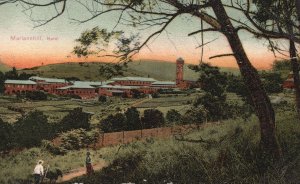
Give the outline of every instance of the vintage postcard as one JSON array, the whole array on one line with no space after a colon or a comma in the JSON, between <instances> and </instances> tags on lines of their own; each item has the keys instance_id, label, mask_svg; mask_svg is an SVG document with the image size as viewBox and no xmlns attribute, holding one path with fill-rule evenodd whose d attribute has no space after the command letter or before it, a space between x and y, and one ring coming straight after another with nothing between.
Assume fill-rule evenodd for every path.
<instances>
[{"instance_id":1,"label":"vintage postcard","mask_svg":"<svg viewBox=\"0 0 300 184\"><path fill-rule=\"evenodd\" d=\"M300 13L300 0L112 0L0 0L0 184L43 184L50 183L73 184L119 184L123 183L150 184L167 184L276 183L300 183L300 82L299 73Z\"/></svg>"}]
</instances>

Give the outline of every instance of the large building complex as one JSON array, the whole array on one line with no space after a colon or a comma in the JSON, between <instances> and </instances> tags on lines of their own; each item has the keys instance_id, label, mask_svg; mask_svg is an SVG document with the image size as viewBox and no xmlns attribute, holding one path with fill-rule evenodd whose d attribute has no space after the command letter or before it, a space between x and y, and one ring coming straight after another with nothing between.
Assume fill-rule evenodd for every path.
<instances>
[{"instance_id":1,"label":"large building complex","mask_svg":"<svg viewBox=\"0 0 300 184\"><path fill-rule=\"evenodd\" d=\"M79 96L83 99L87 99L94 98L98 96L121 96L132 97L134 93L138 92L146 94L152 94L156 92L161 89L173 89L175 88L186 89L196 82L186 81L183 78L183 72L184 60L181 58L179 58L176 63L176 81L159 81L152 78L144 77L121 77L113 78L108 81L68 81L64 79L46 78L36 76L28 78L30 80L5 80L5 94L10 95L20 93L25 93L29 91L35 91L37 90L46 92L51 94L62 95L75 95Z\"/></svg>"}]
</instances>

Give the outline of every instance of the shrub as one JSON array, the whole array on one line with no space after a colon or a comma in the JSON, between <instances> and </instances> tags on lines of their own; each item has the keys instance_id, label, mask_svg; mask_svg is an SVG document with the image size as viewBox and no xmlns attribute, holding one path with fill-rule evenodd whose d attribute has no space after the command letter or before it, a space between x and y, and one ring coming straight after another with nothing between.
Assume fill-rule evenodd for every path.
<instances>
[{"instance_id":1,"label":"shrub","mask_svg":"<svg viewBox=\"0 0 300 184\"><path fill-rule=\"evenodd\" d=\"M102 103L108 102L107 101L107 97L102 95L100 97L99 95L98 101Z\"/></svg>"},{"instance_id":2,"label":"shrub","mask_svg":"<svg viewBox=\"0 0 300 184\"><path fill-rule=\"evenodd\" d=\"M165 122L164 116L162 112L156 109L148 109L144 111L144 114L141 120L143 124L143 128L154 128L163 126Z\"/></svg>"},{"instance_id":3,"label":"shrub","mask_svg":"<svg viewBox=\"0 0 300 184\"><path fill-rule=\"evenodd\" d=\"M59 155L64 154L71 150L78 150L82 148L85 148L93 144L97 143L100 134L98 129L90 130L92 131L87 131L83 129L75 129L60 134L58 137L61 141L61 143L59 146L55 146L52 142L45 140L43 140L42 145L42 147L51 153L55 155Z\"/></svg>"},{"instance_id":4,"label":"shrub","mask_svg":"<svg viewBox=\"0 0 300 184\"><path fill-rule=\"evenodd\" d=\"M30 91L26 92L25 96L27 99L34 100L47 100L47 94L43 93L45 92L39 91Z\"/></svg>"},{"instance_id":5,"label":"shrub","mask_svg":"<svg viewBox=\"0 0 300 184\"><path fill-rule=\"evenodd\" d=\"M166 115L166 118L168 122L172 123L176 122L177 123L181 121L181 115L177 110L173 109L172 109L168 111Z\"/></svg>"},{"instance_id":6,"label":"shrub","mask_svg":"<svg viewBox=\"0 0 300 184\"><path fill-rule=\"evenodd\" d=\"M202 123L208 120L207 119L208 111L203 107L205 106L199 106L197 107L193 107L186 112L183 116L182 118L182 122L185 124L192 124L196 123L197 124Z\"/></svg>"},{"instance_id":7,"label":"shrub","mask_svg":"<svg viewBox=\"0 0 300 184\"><path fill-rule=\"evenodd\" d=\"M136 89L134 89L130 92L132 93L132 97L135 98L141 98L145 97L145 94Z\"/></svg>"},{"instance_id":8,"label":"shrub","mask_svg":"<svg viewBox=\"0 0 300 184\"><path fill-rule=\"evenodd\" d=\"M45 150L54 155L62 155L68 152L67 151L67 150L64 149L58 146L55 146L53 143L53 142L46 140L42 140L41 144L41 148L44 150Z\"/></svg>"},{"instance_id":9,"label":"shrub","mask_svg":"<svg viewBox=\"0 0 300 184\"><path fill-rule=\"evenodd\" d=\"M52 131L51 133L51 128L48 123L47 116L45 116L42 112L38 111L33 111L20 118L14 125L14 129L16 138L16 142L19 146L24 147L28 147L39 146L41 143L42 139L47 139L51 137Z\"/></svg>"},{"instance_id":10,"label":"shrub","mask_svg":"<svg viewBox=\"0 0 300 184\"><path fill-rule=\"evenodd\" d=\"M65 148L67 150L79 150L79 149L84 147L84 140L86 137L86 133L84 129L77 129L75 130L71 130L67 132L62 133L59 137L61 138L61 147Z\"/></svg>"},{"instance_id":11,"label":"shrub","mask_svg":"<svg viewBox=\"0 0 300 184\"><path fill-rule=\"evenodd\" d=\"M76 99L80 99L82 98L78 95L74 94L66 94L68 95L63 95L63 97L68 98Z\"/></svg>"},{"instance_id":12,"label":"shrub","mask_svg":"<svg viewBox=\"0 0 300 184\"><path fill-rule=\"evenodd\" d=\"M160 93L156 92L152 94L152 97L155 98L159 98L159 94Z\"/></svg>"}]
</instances>

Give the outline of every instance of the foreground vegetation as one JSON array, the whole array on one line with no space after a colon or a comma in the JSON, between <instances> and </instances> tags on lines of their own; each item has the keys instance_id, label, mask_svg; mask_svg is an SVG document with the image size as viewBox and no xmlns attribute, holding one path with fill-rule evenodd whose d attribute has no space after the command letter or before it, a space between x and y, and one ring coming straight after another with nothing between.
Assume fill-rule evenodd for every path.
<instances>
[{"instance_id":1,"label":"foreground vegetation","mask_svg":"<svg viewBox=\"0 0 300 184\"><path fill-rule=\"evenodd\" d=\"M280 112L277 118L277 133L279 142L284 156L280 162L274 162L271 160L267 160L262 156L259 144L260 137L259 132L259 125L256 118L252 118L248 123L242 120L229 120L222 123L198 130L188 135L174 139L164 140L150 140L146 142L138 142L123 146L116 158L111 163L108 167L96 173L92 176L84 176L65 183L70 184L76 182L82 182L86 184L111 183L133 182L138 183L166 183L170 182L177 183L271 183L297 183L300 179L299 173L300 171L300 126L299 122L295 121L295 114L288 112Z\"/></svg>"},{"instance_id":2,"label":"foreground vegetation","mask_svg":"<svg viewBox=\"0 0 300 184\"><path fill-rule=\"evenodd\" d=\"M137 142L125 145L105 148L92 152L93 164L105 159L109 166L89 177L85 176L64 183L69 184L76 182L82 182L86 184L113 183L131 182L140 183L162 183L166 182L181 183L297 183L300 179L299 173L300 169L300 124L296 120L295 115L292 111L284 109L278 112L277 121L277 133L279 142L284 156L280 162L273 162L262 157L259 145L260 136L259 131L259 125L256 118L252 117L247 121L240 119L235 120L231 119L218 124L212 124L183 136L178 136L165 140L149 139L145 142ZM37 159L45 159L45 166L50 165L50 168L59 168L66 172L72 169L84 166L84 159L86 150L70 151L64 155L52 155L42 148L33 148L23 151L16 155L12 154L0 159L0 166L5 169L0 174L0 183L23 184L30 183L32 179L31 173Z\"/></svg>"}]
</instances>

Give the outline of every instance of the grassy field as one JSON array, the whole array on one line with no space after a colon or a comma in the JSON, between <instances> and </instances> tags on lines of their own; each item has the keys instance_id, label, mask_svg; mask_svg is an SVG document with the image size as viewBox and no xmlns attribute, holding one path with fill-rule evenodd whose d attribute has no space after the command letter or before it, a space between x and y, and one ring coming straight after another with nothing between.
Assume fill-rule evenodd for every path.
<instances>
[{"instance_id":1,"label":"grassy field","mask_svg":"<svg viewBox=\"0 0 300 184\"><path fill-rule=\"evenodd\" d=\"M122 148L117 156L109 166L91 177L84 176L65 183L70 184L76 182L82 182L86 184L107 183L127 183L131 182L138 183L230 183L264 183L281 184L298 183L300 180L300 149L299 145L300 125L295 119L295 114L291 112L282 112L277 117L277 134L284 156L282 161L268 163L262 156L259 150L259 126L256 118L252 118L247 123L243 120L228 120L220 124L197 130L185 136L183 140L172 139L166 140L153 140L145 143L139 142L134 143ZM268 168L264 164L270 165Z\"/></svg>"},{"instance_id":2,"label":"grassy field","mask_svg":"<svg viewBox=\"0 0 300 184\"><path fill-rule=\"evenodd\" d=\"M115 113L119 110L125 109L131 106L135 106L142 114L145 109L156 108L160 110L165 114L171 109L175 109L184 113L186 109L190 106L198 94L196 93L189 95L163 95L159 98L147 99L148 98L137 99L114 97L109 98L109 101L105 103L101 103L94 100L77 100L73 99L51 98L45 101L30 101L18 99L12 96L0 96L0 118L7 122L15 122L23 114L13 109L22 109L25 113L30 111L37 110L44 112L44 114L48 116L50 122L56 122L62 119L71 110L75 108L79 107L83 108L83 111L92 113L94 114L91 119L92 124L98 123L102 119L111 114ZM138 102L142 101L142 103Z\"/></svg>"},{"instance_id":3,"label":"grassy field","mask_svg":"<svg viewBox=\"0 0 300 184\"><path fill-rule=\"evenodd\" d=\"M204 128L196 129L181 140L172 138L166 139L152 139L145 142L135 142L121 147L117 146L104 148L96 151L91 151L94 163L104 160L111 165L90 177L83 176L64 183L69 184L77 182L82 182L86 184L135 182L136 183L165 183L169 182L178 183L268 183L276 184L297 183L300 179L300 149L299 145L300 129L300 125L295 119L295 113L283 111L277 115L277 131L278 139L281 145L284 156L283 160L277 163L273 163L263 174L260 169L262 161L257 150L259 141L259 126L255 116L246 122L240 119L232 120L228 120L218 124L212 124ZM16 155L0 158L0 167L5 168L0 174L0 183L8 183L9 179L13 184L18 184L17 179L32 179L31 172L37 160L41 159L45 160L45 165L49 164L51 168L59 168L66 172L75 168L84 166L84 159L86 150L70 151L67 155L61 156L53 156L39 148L33 148L23 151ZM191 140L198 140L198 143Z\"/></svg>"},{"instance_id":4,"label":"grassy field","mask_svg":"<svg viewBox=\"0 0 300 184\"><path fill-rule=\"evenodd\" d=\"M100 119L112 113L116 113L117 107L122 108L128 107L128 106L138 100L132 99L110 98L110 101L106 103L100 103L95 100L85 101L80 100L64 99L51 99L44 101L33 101L19 100L14 97L4 96L0 96L0 105L1 103L0 112L0 117L5 121L9 122L13 122L17 120L17 118L21 117L21 113L11 109L13 108L18 109L22 109L25 113L30 111L37 110L44 112L44 114L48 116L50 122L54 122L58 121L64 117L71 110L78 107L82 107L84 112L90 112L94 114L92 117L92 123L99 122Z\"/></svg>"},{"instance_id":5,"label":"grassy field","mask_svg":"<svg viewBox=\"0 0 300 184\"><path fill-rule=\"evenodd\" d=\"M72 151L62 156L57 156L52 155L40 148L30 148L32 149L25 150L20 153L16 155L13 154L9 156L4 158L0 158L0 166L6 169L2 169L0 173L0 183L3 184L9 183L12 184L18 184L17 180L26 179L32 180L32 173L37 161L41 159L44 161L44 166L47 167L47 164L52 171L55 168L59 168L65 173L76 168L85 166L85 159L87 150ZM118 147L116 146L114 147L103 148L100 150L89 150L94 163L96 163L104 160L108 162L114 159L117 152ZM21 181L19 184L23 184Z\"/></svg>"},{"instance_id":6,"label":"grassy field","mask_svg":"<svg viewBox=\"0 0 300 184\"><path fill-rule=\"evenodd\" d=\"M37 67L32 68L30 69L20 70L20 72L24 72L44 77L53 77L58 78L73 77L77 77L83 80L104 80L99 71L99 67L104 63L94 62L90 62L86 63L67 63L53 64ZM176 66L174 62L154 61L145 60L143 61L137 61L129 63L128 67L124 73L124 76L137 76L150 77L154 78L158 80L170 80L174 81L175 79ZM184 78L187 80L197 80L198 74L188 68L188 63L184 67ZM221 68L223 71L235 73L236 74L240 72L236 69L230 68ZM169 70L166 73L166 67Z\"/></svg>"}]
</instances>

